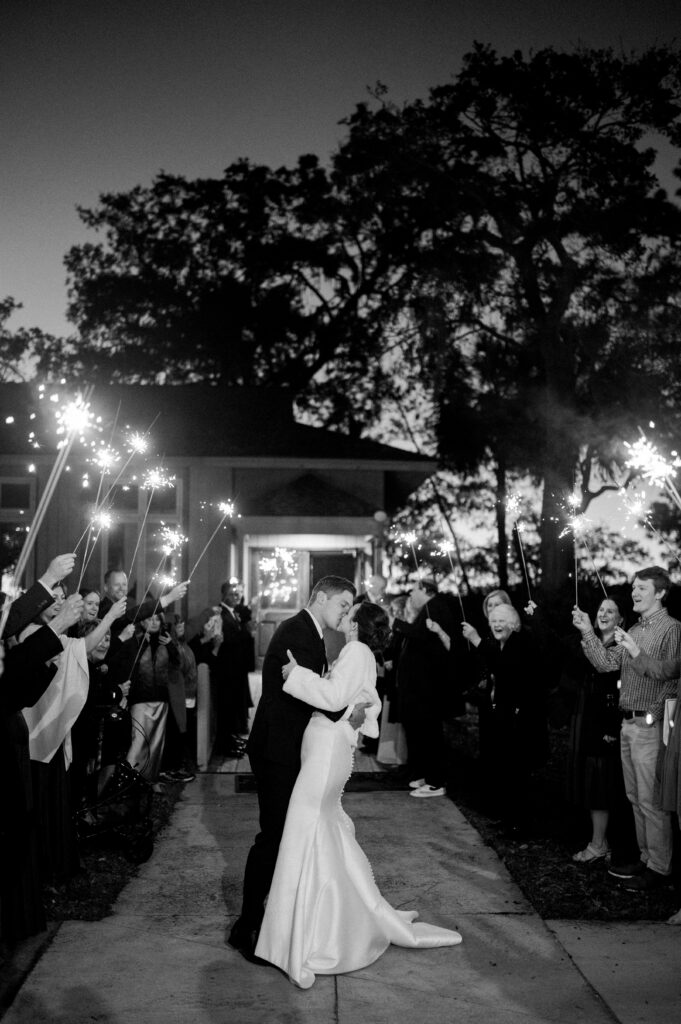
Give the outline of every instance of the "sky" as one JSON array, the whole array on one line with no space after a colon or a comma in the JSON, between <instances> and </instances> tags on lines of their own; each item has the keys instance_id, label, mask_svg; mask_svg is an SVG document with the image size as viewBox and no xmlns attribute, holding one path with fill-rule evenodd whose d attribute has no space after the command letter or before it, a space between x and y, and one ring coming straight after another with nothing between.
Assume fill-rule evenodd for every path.
<instances>
[{"instance_id":1,"label":"sky","mask_svg":"<svg viewBox=\"0 0 681 1024\"><path fill-rule=\"evenodd\" d=\"M70 333L63 254L73 245L97 237L82 227L75 207L95 205L100 194L148 184L160 170L189 177L220 176L224 168L242 156L277 168L310 151L326 160L345 135L342 122L377 82L385 83L396 103L427 96L429 88L456 78L462 58L476 40L492 44L500 52L583 45L629 50L681 40L681 3L676 0L325 0L3 0L0 58L0 298L10 295L25 306L10 322L10 327L35 326L60 336Z\"/></svg>"}]
</instances>

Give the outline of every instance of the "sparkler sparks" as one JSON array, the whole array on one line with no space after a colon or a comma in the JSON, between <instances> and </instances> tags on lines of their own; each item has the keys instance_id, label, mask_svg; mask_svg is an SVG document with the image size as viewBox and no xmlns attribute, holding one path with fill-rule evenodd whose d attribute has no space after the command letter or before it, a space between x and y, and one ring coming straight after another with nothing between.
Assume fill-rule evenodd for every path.
<instances>
[{"instance_id":1,"label":"sparkler sparks","mask_svg":"<svg viewBox=\"0 0 681 1024\"><path fill-rule=\"evenodd\" d=\"M161 541L162 539L161 549L166 557L176 551L187 541L187 537L181 533L180 529L175 529L164 525L161 531Z\"/></svg>"},{"instance_id":2,"label":"sparkler sparks","mask_svg":"<svg viewBox=\"0 0 681 1024\"><path fill-rule=\"evenodd\" d=\"M138 454L142 454L146 452L149 446L149 439L138 432L134 432L127 438L127 443L132 453Z\"/></svg>"},{"instance_id":3,"label":"sparkler sparks","mask_svg":"<svg viewBox=\"0 0 681 1024\"><path fill-rule=\"evenodd\" d=\"M98 511L93 516L91 521L93 528L97 529L98 531L110 529L113 523L113 517L109 511Z\"/></svg>"},{"instance_id":4,"label":"sparkler sparks","mask_svg":"<svg viewBox=\"0 0 681 1024\"><path fill-rule=\"evenodd\" d=\"M625 446L631 453L625 464L629 468L638 470L645 480L654 486L661 487L665 486L675 474L676 470L681 466L681 460L675 452L672 461L666 460L659 452L656 446L643 435L637 441L632 444L625 442Z\"/></svg>"},{"instance_id":5,"label":"sparkler sparks","mask_svg":"<svg viewBox=\"0 0 681 1024\"><path fill-rule=\"evenodd\" d=\"M160 467L156 467L147 471L142 480L140 486L142 489L155 490L174 486L174 477L170 476Z\"/></svg>"},{"instance_id":6,"label":"sparkler sparks","mask_svg":"<svg viewBox=\"0 0 681 1024\"><path fill-rule=\"evenodd\" d=\"M111 448L108 447L100 449L92 461L104 473L110 470L113 466L120 458L120 454Z\"/></svg>"}]
</instances>

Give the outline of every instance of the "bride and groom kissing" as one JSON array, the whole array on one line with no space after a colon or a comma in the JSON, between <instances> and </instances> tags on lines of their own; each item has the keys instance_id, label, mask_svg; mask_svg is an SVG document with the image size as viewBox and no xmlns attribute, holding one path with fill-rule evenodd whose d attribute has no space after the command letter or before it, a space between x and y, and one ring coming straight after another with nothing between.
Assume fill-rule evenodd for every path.
<instances>
[{"instance_id":1,"label":"bride and groom kissing","mask_svg":"<svg viewBox=\"0 0 681 1024\"><path fill-rule=\"evenodd\" d=\"M376 654L384 648L390 634L389 619L381 607L366 601L354 605L355 586L342 577L328 576L316 583L306 608L279 625L268 647L262 670L262 692L246 749L258 789L260 830L247 857L241 914L230 932L229 943L251 961L277 965L301 988L311 987L317 974L340 974L366 967L380 957L391 943L412 948L456 945L462 940L458 932L414 921L417 911L395 911L380 894L369 863L355 838L354 825L341 806L343 788L351 774L358 731L377 737L380 702L376 689ZM323 628L342 630L346 643L328 673Z\"/></svg>"}]
</instances>

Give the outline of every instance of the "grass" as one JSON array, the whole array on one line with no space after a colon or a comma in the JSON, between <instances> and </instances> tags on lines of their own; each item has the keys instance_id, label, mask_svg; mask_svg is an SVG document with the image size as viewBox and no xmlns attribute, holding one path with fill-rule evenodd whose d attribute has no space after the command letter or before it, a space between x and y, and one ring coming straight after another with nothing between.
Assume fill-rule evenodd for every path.
<instances>
[{"instance_id":1,"label":"grass","mask_svg":"<svg viewBox=\"0 0 681 1024\"><path fill-rule=\"evenodd\" d=\"M641 920L665 920L681 906L681 893L668 887L646 895L627 892L611 881L604 861L584 866L573 863L571 854L585 846L590 836L589 814L568 804L564 797L564 768L567 750L567 729L551 729L551 754L548 765L533 777L528 799L532 810L531 823L522 839L509 839L500 824L487 812L484 795L481 791L477 757L477 714L472 711L465 716L450 722L447 729L451 752L449 793L483 838L496 852L521 890L542 918L612 921ZM675 856L681 853L681 846L677 831Z\"/></svg>"},{"instance_id":2,"label":"grass","mask_svg":"<svg viewBox=\"0 0 681 1024\"><path fill-rule=\"evenodd\" d=\"M119 894L128 882L137 874L140 862L131 858L121 843L110 835L81 844L80 852L81 870L77 875L61 884L46 887L44 891L45 906L48 921L55 922L66 920L99 920L109 914ZM152 835L155 839L169 820L182 788L180 783L165 783L152 796L150 815Z\"/></svg>"}]
</instances>

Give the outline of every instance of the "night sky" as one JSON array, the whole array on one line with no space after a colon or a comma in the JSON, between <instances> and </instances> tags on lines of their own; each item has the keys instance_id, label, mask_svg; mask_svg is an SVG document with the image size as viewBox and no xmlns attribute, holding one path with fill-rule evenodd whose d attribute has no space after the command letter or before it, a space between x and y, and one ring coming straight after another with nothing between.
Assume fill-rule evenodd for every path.
<instances>
[{"instance_id":1,"label":"night sky","mask_svg":"<svg viewBox=\"0 0 681 1024\"><path fill-rule=\"evenodd\" d=\"M69 246L87 237L74 207L94 205L99 193L148 183L159 170L190 176L216 176L239 156L276 166L293 163L300 154L313 151L325 159L344 135L340 122L379 80L387 85L395 101L411 100L455 76L462 57L475 40L491 43L500 51L580 44L628 49L681 39L681 4L676 0L574 0L560 3L535 0L334 0L55 0L4 0L0 49L0 230L0 297L10 295L25 305L10 326L34 325L58 334L67 333L65 274L61 261Z\"/></svg>"}]
</instances>

